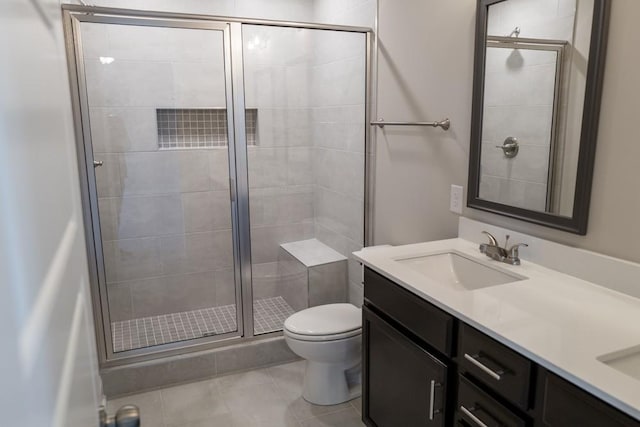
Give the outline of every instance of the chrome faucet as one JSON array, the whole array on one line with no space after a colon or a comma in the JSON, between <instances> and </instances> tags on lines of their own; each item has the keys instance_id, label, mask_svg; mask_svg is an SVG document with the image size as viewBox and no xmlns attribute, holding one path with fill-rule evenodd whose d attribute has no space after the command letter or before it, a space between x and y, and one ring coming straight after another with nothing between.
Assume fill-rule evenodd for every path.
<instances>
[{"instance_id":1,"label":"chrome faucet","mask_svg":"<svg viewBox=\"0 0 640 427\"><path fill-rule=\"evenodd\" d=\"M520 247L528 247L528 245L524 243L515 244L508 248L509 235L506 236L505 246L501 248L495 237L486 231L481 232L489 238L489 244L480 244L479 248L480 252L495 260L512 265L520 265L519 250Z\"/></svg>"}]
</instances>

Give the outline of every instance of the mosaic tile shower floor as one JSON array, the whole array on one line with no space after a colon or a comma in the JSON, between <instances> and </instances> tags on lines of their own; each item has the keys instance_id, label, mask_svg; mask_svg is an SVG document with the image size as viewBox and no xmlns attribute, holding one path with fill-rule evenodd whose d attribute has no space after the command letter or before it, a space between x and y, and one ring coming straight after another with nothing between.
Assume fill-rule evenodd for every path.
<instances>
[{"instance_id":1,"label":"mosaic tile shower floor","mask_svg":"<svg viewBox=\"0 0 640 427\"><path fill-rule=\"evenodd\" d=\"M119 352L192 339L213 335L223 334L237 330L236 315L236 308L234 304L221 306L122 321L112 322L112 338L115 352ZM262 334L281 330L285 319L295 312L282 296L254 301L254 334Z\"/></svg>"}]
</instances>

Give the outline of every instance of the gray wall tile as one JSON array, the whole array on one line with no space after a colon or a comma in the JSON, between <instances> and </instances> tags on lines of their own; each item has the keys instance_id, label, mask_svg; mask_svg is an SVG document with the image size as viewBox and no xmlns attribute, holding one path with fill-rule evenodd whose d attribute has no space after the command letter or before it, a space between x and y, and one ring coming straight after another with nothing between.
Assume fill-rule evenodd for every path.
<instances>
[{"instance_id":1,"label":"gray wall tile","mask_svg":"<svg viewBox=\"0 0 640 427\"><path fill-rule=\"evenodd\" d=\"M115 61L107 67L103 65L97 60L85 60L85 69L87 85L87 93L90 106L109 107L127 106L140 107L154 107L160 105L171 105L173 94L172 82L173 82L172 68L170 63L165 63L130 61Z\"/></svg>"},{"instance_id":2,"label":"gray wall tile","mask_svg":"<svg viewBox=\"0 0 640 427\"><path fill-rule=\"evenodd\" d=\"M107 297L108 297L110 321L112 322L125 320L129 320L135 318L133 307L129 283L112 283L107 286Z\"/></svg>"},{"instance_id":3,"label":"gray wall tile","mask_svg":"<svg viewBox=\"0 0 640 427\"><path fill-rule=\"evenodd\" d=\"M215 270L233 266L233 252L232 235L230 230L217 231L162 237L158 238L160 249L160 258L164 271L174 273L188 273Z\"/></svg>"},{"instance_id":4,"label":"gray wall tile","mask_svg":"<svg viewBox=\"0 0 640 427\"><path fill-rule=\"evenodd\" d=\"M211 190L229 190L229 169L228 150L226 149L216 148L218 149L213 149L207 150L207 154L203 157L208 157L209 168L208 169L209 185Z\"/></svg>"},{"instance_id":5,"label":"gray wall tile","mask_svg":"<svg viewBox=\"0 0 640 427\"><path fill-rule=\"evenodd\" d=\"M287 183L287 148L265 148L249 147L248 153L249 183L250 188L273 187L284 187Z\"/></svg>"},{"instance_id":6,"label":"gray wall tile","mask_svg":"<svg viewBox=\"0 0 640 427\"><path fill-rule=\"evenodd\" d=\"M156 360L148 362L137 363L115 368L103 369L100 373L103 384L104 393L108 398L112 398L131 393L136 393L174 384L178 384L214 376L216 375L216 367L215 352L207 352L193 353Z\"/></svg>"},{"instance_id":7,"label":"gray wall tile","mask_svg":"<svg viewBox=\"0 0 640 427\"><path fill-rule=\"evenodd\" d=\"M118 153L138 151L157 151L157 139L156 116L155 108L113 107L90 107L90 115L91 135L94 154L109 153Z\"/></svg>"},{"instance_id":8,"label":"gray wall tile","mask_svg":"<svg viewBox=\"0 0 640 427\"><path fill-rule=\"evenodd\" d=\"M340 261L332 263L316 266L309 268L309 306L314 306L326 304L346 302L348 297L347 278L347 261Z\"/></svg>"},{"instance_id":9,"label":"gray wall tile","mask_svg":"<svg viewBox=\"0 0 640 427\"><path fill-rule=\"evenodd\" d=\"M184 233L184 223L181 199L179 194L174 195L152 196L100 199L99 201L103 239L107 240L126 239L140 237L148 237Z\"/></svg>"},{"instance_id":10,"label":"gray wall tile","mask_svg":"<svg viewBox=\"0 0 640 427\"><path fill-rule=\"evenodd\" d=\"M299 222L312 222L314 214L313 209L313 194L312 187L308 186L287 187L258 189L251 190L250 201L250 207L251 223L252 227L257 227L269 225L298 223Z\"/></svg>"},{"instance_id":11,"label":"gray wall tile","mask_svg":"<svg viewBox=\"0 0 640 427\"><path fill-rule=\"evenodd\" d=\"M316 190L314 203L317 222L327 228L347 237L348 238L355 241L363 241L364 235L363 219L364 206L363 202L317 186Z\"/></svg>"},{"instance_id":12,"label":"gray wall tile","mask_svg":"<svg viewBox=\"0 0 640 427\"><path fill-rule=\"evenodd\" d=\"M357 153L319 148L315 150L314 161L314 170L315 184L317 185L352 198L356 200L363 200L364 196L364 153Z\"/></svg>"},{"instance_id":13,"label":"gray wall tile","mask_svg":"<svg viewBox=\"0 0 640 427\"><path fill-rule=\"evenodd\" d=\"M252 274L253 296L254 300L282 296L285 300L293 309L297 311L308 307L308 277L306 267L295 269L284 267L279 260L278 262L265 263L261 264L253 264L252 269ZM294 261L299 265L301 266L300 262Z\"/></svg>"},{"instance_id":14,"label":"gray wall tile","mask_svg":"<svg viewBox=\"0 0 640 427\"><path fill-rule=\"evenodd\" d=\"M216 292L218 287L230 286L227 282L218 282L218 279L224 279L224 275L218 275L214 272L197 273L153 278L138 281L128 282L131 292L134 316L138 318L187 311L216 306Z\"/></svg>"},{"instance_id":15,"label":"gray wall tile","mask_svg":"<svg viewBox=\"0 0 640 427\"><path fill-rule=\"evenodd\" d=\"M349 281L348 290L348 302L358 307L362 307L364 300L364 289L363 284Z\"/></svg>"},{"instance_id":16,"label":"gray wall tile","mask_svg":"<svg viewBox=\"0 0 640 427\"><path fill-rule=\"evenodd\" d=\"M259 227L252 227L251 234L252 262L258 264L277 261L280 244L288 242L308 239L313 237L313 223L299 223Z\"/></svg>"},{"instance_id":17,"label":"gray wall tile","mask_svg":"<svg viewBox=\"0 0 640 427\"><path fill-rule=\"evenodd\" d=\"M215 282L215 293L216 303L218 306L234 304L236 303L236 293L235 274L233 269L230 268L226 269L217 270L214 272Z\"/></svg>"},{"instance_id":18,"label":"gray wall tile","mask_svg":"<svg viewBox=\"0 0 640 427\"><path fill-rule=\"evenodd\" d=\"M120 165L119 154L111 154L105 153L103 154L95 154L93 158L97 161L102 161L104 165L94 168L96 182L96 186L98 197L114 197L122 195L122 188L120 178Z\"/></svg>"},{"instance_id":19,"label":"gray wall tile","mask_svg":"<svg viewBox=\"0 0 640 427\"><path fill-rule=\"evenodd\" d=\"M312 162L314 149L307 147L297 147L287 149L287 185L301 185L312 184L314 180Z\"/></svg>"},{"instance_id":20,"label":"gray wall tile","mask_svg":"<svg viewBox=\"0 0 640 427\"><path fill-rule=\"evenodd\" d=\"M127 239L115 241L103 241L106 274L107 282L114 282L137 279L148 277L158 276L162 274L163 270L159 255L159 245L156 238L141 238L139 239Z\"/></svg>"},{"instance_id":21,"label":"gray wall tile","mask_svg":"<svg viewBox=\"0 0 640 427\"><path fill-rule=\"evenodd\" d=\"M278 337L228 347L216 354L216 364L218 374L228 373L290 361L299 359L289 348L282 337Z\"/></svg>"},{"instance_id":22,"label":"gray wall tile","mask_svg":"<svg viewBox=\"0 0 640 427\"><path fill-rule=\"evenodd\" d=\"M120 170L123 195L144 195L194 191L205 191L211 189L210 182L207 178L209 171L209 166L206 155L200 150L190 150L186 151L170 151L139 153L126 153L121 156Z\"/></svg>"},{"instance_id":23,"label":"gray wall tile","mask_svg":"<svg viewBox=\"0 0 640 427\"><path fill-rule=\"evenodd\" d=\"M231 204L230 195L228 190L214 191L190 193L182 193L182 205L184 212L184 231L188 233L226 229L231 229Z\"/></svg>"}]
</instances>

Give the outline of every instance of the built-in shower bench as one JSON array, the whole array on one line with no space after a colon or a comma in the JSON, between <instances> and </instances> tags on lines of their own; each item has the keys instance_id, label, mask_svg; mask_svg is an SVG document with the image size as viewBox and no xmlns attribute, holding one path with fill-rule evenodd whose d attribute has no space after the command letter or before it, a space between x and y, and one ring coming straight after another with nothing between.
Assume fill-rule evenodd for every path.
<instances>
[{"instance_id":1,"label":"built-in shower bench","mask_svg":"<svg viewBox=\"0 0 640 427\"><path fill-rule=\"evenodd\" d=\"M317 239L312 239L285 243L281 244L278 262L278 268L282 273L281 277L298 277L299 281L295 289L295 296L286 299L292 303L293 308L297 310L308 307L339 302L348 302L348 266L346 257Z\"/></svg>"}]
</instances>

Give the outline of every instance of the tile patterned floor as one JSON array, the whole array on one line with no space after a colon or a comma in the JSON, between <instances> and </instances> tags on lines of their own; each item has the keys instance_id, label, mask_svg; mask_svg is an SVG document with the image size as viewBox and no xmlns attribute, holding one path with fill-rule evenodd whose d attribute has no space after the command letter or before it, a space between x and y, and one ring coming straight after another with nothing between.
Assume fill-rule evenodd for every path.
<instances>
[{"instance_id":1,"label":"tile patterned floor","mask_svg":"<svg viewBox=\"0 0 640 427\"><path fill-rule=\"evenodd\" d=\"M115 352L119 352L146 347L231 332L237 330L236 319L236 305L226 305L222 306L168 314L115 322L112 323L112 338ZM284 320L294 312L282 296L254 301L254 330L256 334L261 334L281 330Z\"/></svg>"},{"instance_id":2,"label":"tile patterned floor","mask_svg":"<svg viewBox=\"0 0 640 427\"><path fill-rule=\"evenodd\" d=\"M361 427L361 399L332 406L319 406L308 403L301 396L304 367L304 360L291 363L219 377L212 379L158 390L125 397L108 402L108 411L111 415L123 404L134 404L140 407L142 425L158 427L321 427Z\"/></svg>"}]
</instances>

